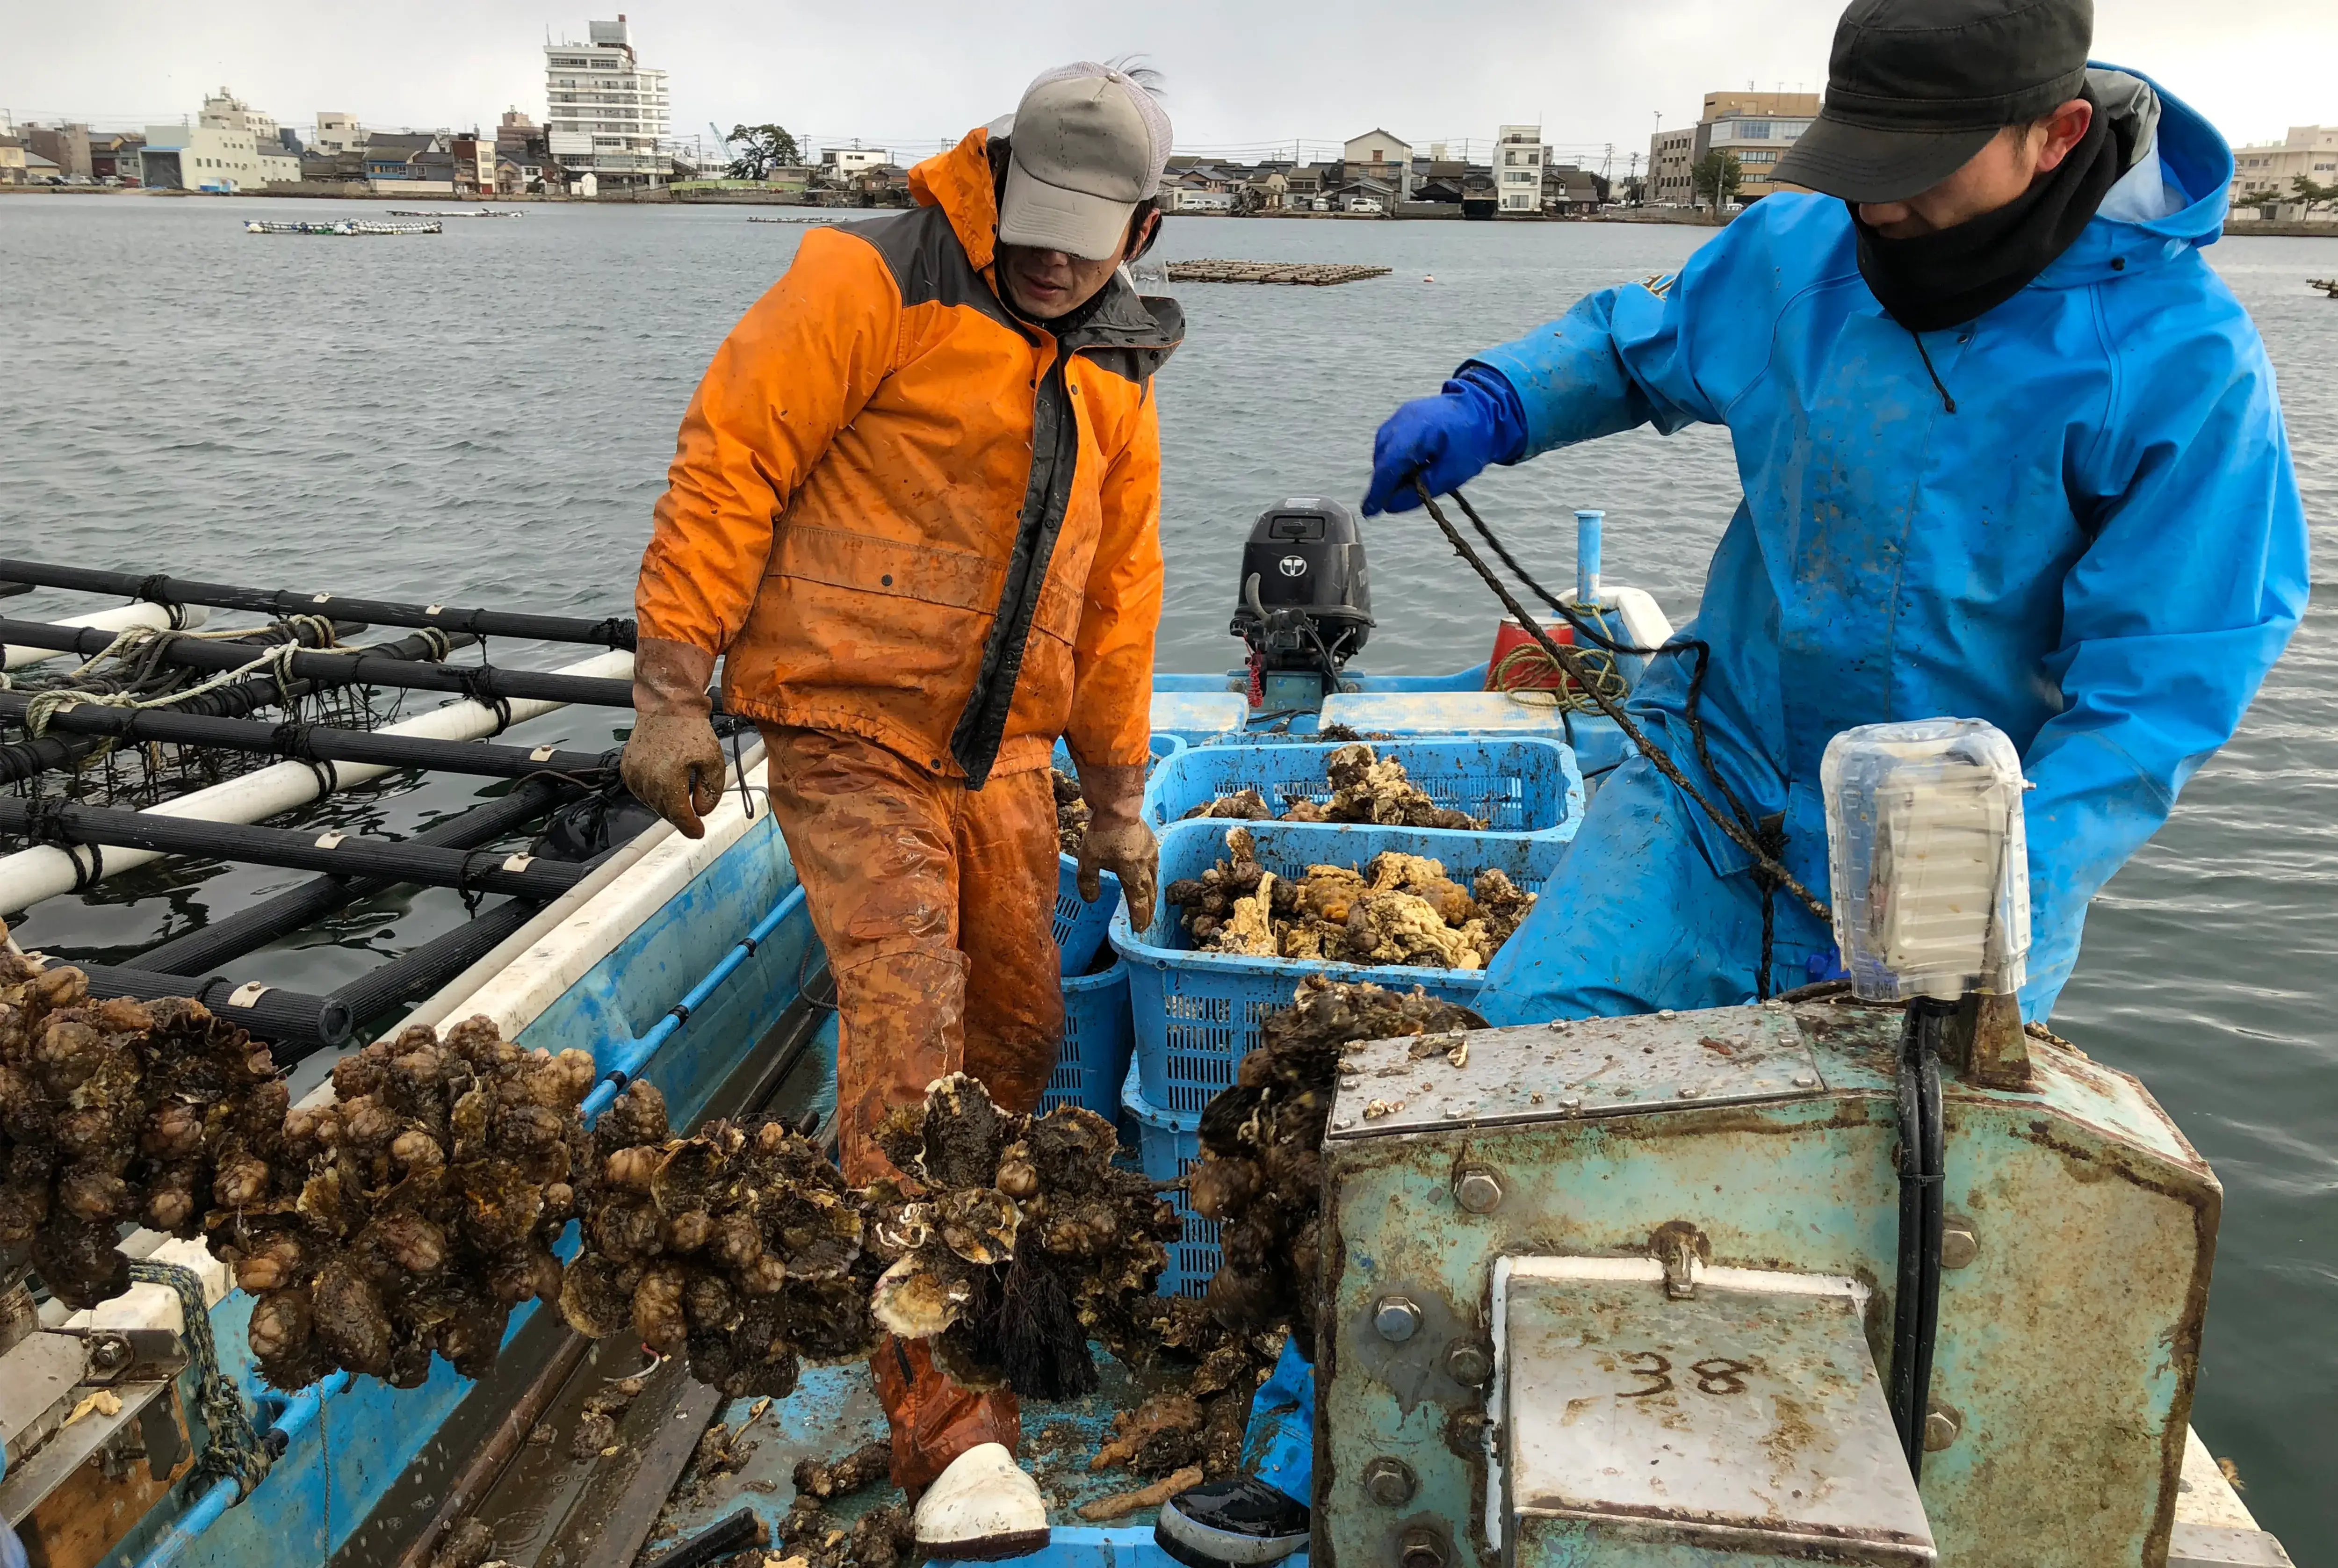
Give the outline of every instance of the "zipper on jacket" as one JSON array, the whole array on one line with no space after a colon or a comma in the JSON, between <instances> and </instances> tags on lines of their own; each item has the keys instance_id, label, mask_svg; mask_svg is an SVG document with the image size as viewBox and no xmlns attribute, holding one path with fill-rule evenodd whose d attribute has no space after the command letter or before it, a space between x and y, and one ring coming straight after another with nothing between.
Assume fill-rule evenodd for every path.
<instances>
[{"instance_id":1,"label":"zipper on jacket","mask_svg":"<svg viewBox=\"0 0 2338 1568\"><path fill-rule=\"evenodd\" d=\"M986 783L1003 740L1036 613L1068 506L1078 458L1078 420L1064 376L1069 358L1058 338L1053 358L1039 380L1033 406L1032 463L999 603L985 645L975 685L951 735L951 754L965 774L967 788L979 790Z\"/></svg>"}]
</instances>

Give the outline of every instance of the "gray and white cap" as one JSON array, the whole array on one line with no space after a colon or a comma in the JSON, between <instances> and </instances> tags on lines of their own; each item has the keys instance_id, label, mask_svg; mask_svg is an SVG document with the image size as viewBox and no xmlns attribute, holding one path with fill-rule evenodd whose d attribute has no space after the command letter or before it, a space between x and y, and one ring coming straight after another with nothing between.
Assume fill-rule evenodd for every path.
<instances>
[{"instance_id":1,"label":"gray and white cap","mask_svg":"<svg viewBox=\"0 0 2338 1568\"><path fill-rule=\"evenodd\" d=\"M1096 62L1077 62L1043 73L1027 90L1012 120L1009 165L1001 199L998 234L1000 242L1066 252L1091 260L1116 259L1135 204L1158 192L1173 139L1169 118L1150 92L1125 73Z\"/></svg>"}]
</instances>

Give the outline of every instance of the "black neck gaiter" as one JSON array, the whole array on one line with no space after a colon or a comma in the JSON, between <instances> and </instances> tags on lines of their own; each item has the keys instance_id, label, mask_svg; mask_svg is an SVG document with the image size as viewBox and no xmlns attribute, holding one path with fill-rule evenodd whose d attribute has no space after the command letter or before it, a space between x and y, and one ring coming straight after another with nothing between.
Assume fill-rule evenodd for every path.
<instances>
[{"instance_id":1,"label":"black neck gaiter","mask_svg":"<svg viewBox=\"0 0 2338 1568\"><path fill-rule=\"evenodd\" d=\"M1901 239L1885 238L1860 218L1857 204L1848 203L1856 235L1860 271L1877 300L1893 319L1912 332L1936 331L1972 321L2015 295L2076 241L2127 165L2126 137L2116 133L2098 104L2088 132L2062 163L2009 204L1948 229Z\"/></svg>"}]
</instances>

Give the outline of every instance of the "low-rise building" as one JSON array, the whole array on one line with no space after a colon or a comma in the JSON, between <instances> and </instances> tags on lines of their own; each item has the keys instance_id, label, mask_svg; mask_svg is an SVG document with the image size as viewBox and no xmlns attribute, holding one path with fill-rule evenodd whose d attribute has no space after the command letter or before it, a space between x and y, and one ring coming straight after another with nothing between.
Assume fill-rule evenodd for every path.
<instances>
[{"instance_id":1,"label":"low-rise building","mask_svg":"<svg viewBox=\"0 0 2338 1568\"><path fill-rule=\"evenodd\" d=\"M2338 186L2338 125L2290 126L2284 143L2244 145L2233 149L2235 173L2228 197L2234 208L2253 207L2273 202L2295 202L2295 180L2302 176L2316 186Z\"/></svg>"},{"instance_id":2,"label":"low-rise building","mask_svg":"<svg viewBox=\"0 0 2338 1568\"><path fill-rule=\"evenodd\" d=\"M25 182L33 185L46 185L61 183L64 178L60 166L54 161L26 147L23 153L25 168Z\"/></svg>"},{"instance_id":3,"label":"low-rise building","mask_svg":"<svg viewBox=\"0 0 2338 1568\"><path fill-rule=\"evenodd\" d=\"M1400 200L1410 200L1412 186L1411 145L1380 127L1345 142L1342 155L1346 179L1370 178L1383 182Z\"/></svg>"},{"instance_id":4,"label":"low-rise building","mask_svg":"<svg viewBox=\"0 0 2338 1568\"><path fill-rule=\"evenodd\" d=\"M54 127L29 123L23 126L20 133L29 152L49 161L57 175L85 180L93 177L91 141L87 125L67 122Z\"/></svg>"},{"instance_id":5,"label":"low-rise building","mask_svg":"<svg viewBox=\"0 0 2338 1568\"><path fill-rule=\"evenodd\" d=\"M1607 203L1611 193L1607 179L1572 164L1552 166L1546 170L1542 195L1546 212L1579 216L1597 212Z\"/></svg>"},{"instance_id":6,"label":"low-rise building","mask_svg":"<svg viewBox=\"0 0 2338 1568\"><path fill-rule=\"evenodd\" d=\"M495 187L496 146L494 142L481 137L475 129L470 134L450 138L447 150L454 164L454 182L458 192L475 194L493 191Z\"/></svg>"},{"instance_id":7,"label":"low-rise building","mask_svg":"<svg viewBox=\"0 0 2338 1568\"><path fill-rule=\"evenodd\" d=\"M1532 213L1544 208L1544 173L1549 163L1549 147L1541 143L1541 126L1512 124L1498 127L1493 164L1498 197L1498 211L1504 213Z\"/></svg>"},{"instance_id":8,"label":"low-rise building","mask_svg":"<svg viewBox=\"0 0 2338 1568\"><path fill-rule=\"evenodd\" d=\"M1311 200L1337 183L1341 176L1341 164L1317 163L1295 165L1286 174L1287 192L1292 197Z\"/></svg>"},{"instance_id":9,"label":"low-rise building","mask_svg":"<svg viewBox=\"0 0 2338 1568\"><path fill-rule=\"evenodd\" d=\"M284 173L280 156L272 149L265 163L251 131L201 124L148 125L140 152L140 182L146 186L228 193L270 182ZM294 159L291 178L299 179L298 159Z\"/></svg>"},{"instance_id":10,"label":"low-rise building","mask_svg":"<svg viewBox=\"0 0 2338 1568\"><path fill-rule=\"evenodd\" d=\"M10 134L0 134L0 185L22 185L27 183L27 152L21 137Z\"/></svg>"},{"instance_id":11,"label":"low-rise building","mask_svg":"<svg viewBox=\"0 0 2338 1568\"><path fill-rule=\"evenodd\" d=\"M102 182L111 180L121 184L135 186L141 183L140 154L143 145L143 136L136 133L112 133L93 135L90 141L91 176Z\"/></svg>"},{"instance_id":12,"label":"low-rise building","mask_svg":"<svg viewBox=\"0 0 2338 1568\"><path fill-rule=\"evenodd\" d=\"M892 163L889 150L878 148L864 148L857 145L850 147L829 147L820 149L820 167L824 176L841 183Z\"/></svg>"}]
</instances>

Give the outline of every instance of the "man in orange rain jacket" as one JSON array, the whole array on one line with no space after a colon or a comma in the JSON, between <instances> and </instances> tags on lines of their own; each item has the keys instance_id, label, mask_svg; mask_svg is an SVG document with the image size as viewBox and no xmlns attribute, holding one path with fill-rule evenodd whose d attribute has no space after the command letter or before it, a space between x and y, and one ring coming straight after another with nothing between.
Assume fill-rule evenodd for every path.
<instances>
[{"instance_id":1,"label":"man in orange rain jacket","mask_svg":"<svg viewBox=\"0 0 2338 1568\"><path fill-rule=\"evenodd\" d=\"M1052 931L1058 847L1048 761L1066 736L1094 816L1080 864L1083 892L1093 901L1102 869L1117 874L1138 927L1150 921L1157 857L1138 810L1147 759L1152 667L1163 585L1154 371L1183 337L1174 302L1140 299L1117 268L1152 242L1171 128L1146 86L1117 69L1083 62L1035 81L1004 138L979 130L910 173L913 212L807 235L790 271L732 330L687 411L637 586L636 722L623 772L635 795L694 838L724 775L705 688L722 654L725 707L762 726L771 803L840 988L839 1127L847 1176L864 1183L890 1170L869 1136L892 1106L921 1100L930 1081L962 1067L1009 1110L1035 1110L1059 1050L1062 998ZM1014 1556L1048 1539L1036 1487L1011 1458L1020 1417L1011 1393L968 1391L935 1368L923 1341L893 1340L873 1362L894 1445L894 1478L917 1497L919 1546L935 1557Z\"/></svg>"}]
</instances>

